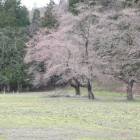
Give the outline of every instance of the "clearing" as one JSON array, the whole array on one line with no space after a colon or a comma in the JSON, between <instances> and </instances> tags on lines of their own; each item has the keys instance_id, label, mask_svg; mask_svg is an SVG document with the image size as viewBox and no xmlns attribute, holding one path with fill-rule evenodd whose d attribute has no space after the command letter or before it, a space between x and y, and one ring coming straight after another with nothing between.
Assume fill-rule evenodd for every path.
<instances>
[{"instance_id":1,"label":"clearing","mask_svg":"<svg viewBox=\"0 0 140 140\"><path fill-rule=\"evenodd\" d=\"M109 93L101 92L103 93L95 92L96 100L89 100L86 98L63 98L65 97L57 98L49 98L45 96L47 94L39 93L20 93L19 95L11 94L6 95L0 94L0 140L139 140L140 136L140 96L136 95L134 101L126 101L126 97L121 94Z\"/></svg>"}]
</instances>

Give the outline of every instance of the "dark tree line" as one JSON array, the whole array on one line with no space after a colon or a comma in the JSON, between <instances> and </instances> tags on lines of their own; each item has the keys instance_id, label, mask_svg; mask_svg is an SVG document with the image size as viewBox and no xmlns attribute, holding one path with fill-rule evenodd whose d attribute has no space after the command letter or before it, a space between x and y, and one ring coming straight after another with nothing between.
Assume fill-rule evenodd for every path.
<instances>
[{"instance_id":1,"label":"dark tree line","mask_svg":"<svg viewBox=\"0 0 140 140\"><path fill-rule=\"evenodd\" d=\"M28 11L26 7L25 6L21 6L21 0L3 0L1 1L0 2L0 28L3 28L7 26L14 27L22 27L28 25L29 25L30 21L29 23L28 12Z\"/></svg>"},{"instance_id":2,"label":"dark tree line","mask_svg":"<svg viewBox=\"0 0 140 140\"><path fill-rule=\"evenodd\" d=\"M28 27L30 23L28 15L28 11L26 7L21 5L21 1L19 0L1 0L0 3L0 90L3 91L7 90L8 91L13 91L22 90L22 87L29 84L27 78L28 76L27 71L28 65L24 64L24 59L26 52L25 50L26 48L25 42L26 40L25 36L27 36L25 32L28 24Z\"/></svg>"}]
</instances>

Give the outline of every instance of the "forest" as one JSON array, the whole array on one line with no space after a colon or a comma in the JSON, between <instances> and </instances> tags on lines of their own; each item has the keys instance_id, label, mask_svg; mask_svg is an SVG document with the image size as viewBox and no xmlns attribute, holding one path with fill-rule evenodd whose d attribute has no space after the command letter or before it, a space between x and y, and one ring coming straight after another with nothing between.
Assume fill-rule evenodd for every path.
<instances>
[{"instance_id":1,"label":"forest","mask_svg":"<svg viewBox=\"0 0 140 140\"><path fill-rule=\"evenodd\" d=\"M44 87L54 86L52 87L66 86L71 85L75 90L75 94L80 96L80 88L84 86L87 90L88 98L92 100L96 98L93 92L94 88L93 83L97 81L100 83L107 83L109 80L118 81L126 85L127 100L133 100L133 86L135 85L139 88L140 78L140 0L67 0L60 0L59 4L57 4L52 0L48 4L41 8L34 7L31 12L26 6L21 4L21 0L1 0L0 3L0 92L27 91L36 91Z\"/></svg>"}]
</instances>

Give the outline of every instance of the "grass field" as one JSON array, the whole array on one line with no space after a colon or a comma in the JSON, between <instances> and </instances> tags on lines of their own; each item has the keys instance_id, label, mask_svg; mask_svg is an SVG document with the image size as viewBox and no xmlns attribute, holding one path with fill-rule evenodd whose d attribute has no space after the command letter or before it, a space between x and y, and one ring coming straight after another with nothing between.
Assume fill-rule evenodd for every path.
<instances>
[{"instance_id":1,"label":"grass field","mask_svg":"<svg viewBox=\"0 0 140 140\"><path fill-rule=\"evenodd\" d=\"M121 94L101 92L95 92L96 100L89 100L86 98L49 98L44 96L47 94L39 93L24 93L17 95L10 94L6 95L0 94L0 140L140 140L140 96L135 96L136 100L132 101L126 101L125 95Z\"/></svg>"}]
</instances>

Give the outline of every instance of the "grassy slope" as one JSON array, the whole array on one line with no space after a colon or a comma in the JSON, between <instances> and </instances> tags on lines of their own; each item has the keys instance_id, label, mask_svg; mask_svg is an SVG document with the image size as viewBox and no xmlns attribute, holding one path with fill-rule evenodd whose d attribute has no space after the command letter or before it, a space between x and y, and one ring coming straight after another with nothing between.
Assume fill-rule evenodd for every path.
<instances>
[{"instance_id":1,"label":"grassy slope","mask_svg":"<svg viewBox=\"0 0 140 140\"><path fill-rule=\"evenodd\" d=\"M124 96L120 96L113 93L112 97L110 93L99 93L99 91L96 95L97 100L91 101L87 99L59 98L43 98L39 96L34 96L30 94L12 95L0 95L0 140L16 140L14 139L21 140L57 140L118 140L139 140L140 136L140 100L136 100L132 102L126 101ZM136 98L140 99L138 95Z\"/></svg>"}]
</instances>

